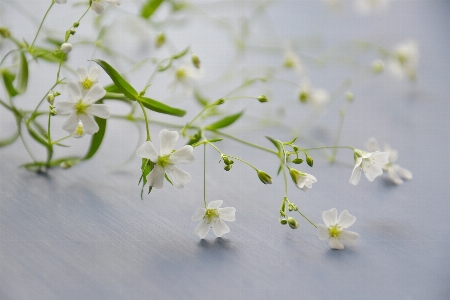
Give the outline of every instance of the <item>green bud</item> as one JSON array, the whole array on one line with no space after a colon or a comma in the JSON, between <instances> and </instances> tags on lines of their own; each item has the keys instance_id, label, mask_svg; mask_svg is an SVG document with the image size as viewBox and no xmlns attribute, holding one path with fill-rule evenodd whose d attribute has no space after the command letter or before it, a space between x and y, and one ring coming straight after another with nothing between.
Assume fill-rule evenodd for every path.
<instances>
[{"instance_id":1,"label":"green bud","mask_svg":"<svg viewBox=\"0 0 450 300\"><path fill-rule=\"evenodd\" d=\"M269 102L268 98L266 97L268 96L262 95L261 95L257 97L258 101L262 103Z\"/></svg>"},{"instance_id":2,"label":"green bud","mask_svg":"<svg viewBox=\"0 0 450 300\"><path fill-rule=\"evenodd\" d=\"M298 222L293 218L292 217L288 217L287 222L292 229L297 229L299 226Z\"/></svg>"},{"instance_id":3,"label":"green bud","mask_svg":"<svg viewBox=\"0 0 450 300\"><path fill-rule=\"evenodd\" d=\"M47 100L50 105L53 105L54 103L54 97L53 93L49 93L47 96Z\"/></svg>"},{"instance_id":4,"label":"green bud","mask_svg":"<svg viewBox=\"0 0 450 300\"><path fill-rule=\"evenodd\" d=\"M265 184L272 184L272 179L268 174L263 171L259 170L257 173L258 177L261 181L262 182Z\"/></svg>"},{"instance_id":5,"label":"green bud","mask_svg":"<svg viewBox=\"0 0 450 300\"><path fill-rule=\"evenodd\" d=\"M297 158L291 161L295 164L301 164L303 161L303 159L299 158Z\"/></svg>"},{"instance_id":6,"label":"green bud","mask_svg":"<svg viewBox=\"0 0 450 300\"><path fill-rule=\"evenodd\" d=\"M226 165L224 168L225 171L230 171L232 167L232 165Z\"/></svg>"},{"instance_id":7,"label":"green bud","mask_svg":"<svg viewBox=\"0 0 450 300\"><path fill-rule=\"evenodd\" d=\"M281 219L280 222L282 225L285 225L289 222L285 219Z\"/></svg>"},{"instance_id":8,"label":"green bud","mask_svg":"<svg viewBox=\"0 0 450 300\"><path fill-rule=\"evenodd\" d=\"M309 96L307 92L305 91L301 91L299 97L301 103L306 103L308 100Z\"/></svg>"},{"instance_id":9,"label":"green bud","mask_svg":"<svg viewBox=\"0 0 450 300\"><path fill-rule=\"evenodd\" d=\"M311 167L313 167L313 158L307 155L306 156L306 160L307 164Z\"/></svg>"},{"instance_id":10,"label":"green bud","mask_svg":"<svg viewBox=\"0 0 450 300\"><path fill-rule=\"evenodd\" d=\"M192 60L193 65L198 69L200 69L200 61L197 55L196 54L192 54L191 58Z\"/></svg>"},{"instance_id":11,"label":"green bud","mask_svg":"<svg viewBox=\"0 0 450 300\"><path fill-rule=\"evenodd\" d=\"M165 34L162 32L160 33L156 36L155 42L155 46L158 48L160 48L163 44L164 46L164 44L166 40Z\"/></svg>"}]
</instances>

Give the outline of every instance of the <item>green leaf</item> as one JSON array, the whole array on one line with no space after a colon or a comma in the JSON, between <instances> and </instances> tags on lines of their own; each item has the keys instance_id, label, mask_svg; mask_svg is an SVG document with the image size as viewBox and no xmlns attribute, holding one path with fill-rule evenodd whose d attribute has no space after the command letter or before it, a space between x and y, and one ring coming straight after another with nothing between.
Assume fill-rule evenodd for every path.
<instances>
[{"instance_id":1,"label":"green leaf","mask_svg":"<svg viewBox=\"0 0 450 300\"><path fill-rule=\"evenodd\" d=\"M242 112L235 114L227 116L214 123L211 124L205 127L206 130L214 130L230 126L231 125L241 117L243 113L243 110Z\"/></svg>"},{"instance_id":2,"label":"green leaf","mask_svg":"<svg viewBox=\"0 0 450 300\"><path fill-rule=\"evenodd\" d=\"M265 137L273 143L273 144L278 150L280 153L282 150L282 149L279 143L279 142L272 138L268 136Z\"/></svg>"},{"instance_id":3,"label":"green leaf","mask_svg":"<svg viewBox=\"0 0 450 300\"><path fill-rule=\"evenodd\" d=\"M104 137L106 128L106 123L107 123L106 119L95 117L95 121L96 121L99 127L99 131L98 131L93 135L92 136L90 145L89 149L87 153L83 158L83 160L87 160L93 157L98 150L99 149Z\"/></svg>"},{"instance_id":4,"label":"green leaf","mask_svg":"<svg viewBox=\"0 0 450 300\"><path fill-rule=\"evenodd\" d=\"M26 91L28 83L28 63L24 53L22 52L21 51L20 60L20 64L18 73L17 78L17 85L16 90L21 94L22 94Z\"/></svg>"},{"instance_id":5,"label":"green leaf","mask_svg":"<svg viewBox=\"0 0 450 300\"><path fill-rule=\"evenodd\" d=\"M14 88L13 84L14 78L15 80L15 75L8 71L9 70L5 70L2 72L2 76L4 84L10 98L12 98L17 95L20 93Z\"/></svg>"},{"instance_id":6,"label":"green leaf","mask_svg":"<svg viewBox=\"0 0 450 300\"><path fill-rule=\"evenodd\" d=\"M119 73L110 65L106 62L102 60L98 59L94 60L93 61L95 62L105 70L105 71L113 81L116 86L120 91L122 93L128 98L132 100L137 100L138 96L139 97L137 92Z\"/></svg>"},{"instance_id":7,"label":"green leaf","mask_svg":"<svg viewBox=\"0 0 450 300\"><path fill-rule=\"evenodd\" d=\"M19 132L18 130L15 134L10 137L6 138L7 139L0 140L0 147L3 147L13 143L19 136Z\"/></svg>"},{"instance_id":8,"label":"green leaf","mask_svg":"<svg viewBox=\"0 0 450 300\"><path fill-rule=\"evenodd\" d=\"M149 19L162 3L165 0L148 0L143 6L141 10L141 16L146 19Z\"/></svg>"},{"instance_id":9,"label":"green leaf","mask_svg":"<svg viewBox=\"0 0 450 300\"><path fill-rule=\"evenodd\" d=\"M153 111L165 114L182 117L186 114L186 111L181 109L171 107L156 100L146 97L138 97L138 99L142 104L145 107Z\"/></svg>"}]
</instances>

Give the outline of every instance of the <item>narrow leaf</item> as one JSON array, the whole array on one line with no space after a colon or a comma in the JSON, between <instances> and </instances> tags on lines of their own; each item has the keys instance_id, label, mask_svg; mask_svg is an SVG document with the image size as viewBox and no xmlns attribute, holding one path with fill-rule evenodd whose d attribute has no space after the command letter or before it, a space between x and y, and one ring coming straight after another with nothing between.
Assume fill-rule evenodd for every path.
<instances>
[{"instance_id":1,"label":"narrow leaf","mask_svg":"<svg viewBox=\"0 0 450 300\"><path fill-rule=\"evenodd\" d=\"M96 121L99 127L99 131L92 135L90 146L88 151L86 155L84 156L83 160L87 160L93 157L100 147L101 144L103 140L106 129L106 123L107 123L106 119L95 117L95 121Z\"/></svg>"},{"instance_id":2,"label":"narrow leaf","mask_svg":"<svg viewBox=\"0 0 450 300\"><path fill-rule=\"evenodd\" d=\"M106 62L102 60L98 59L94 60L92 60L101 66L113 81L114 83L120 91L121 92L128 98L132 100L137 100L138 97L138 93L113 67Z\"/></svg>"},{"instance_id":3,"label":"narrow leaf","mask_svg":"<svg viewBox=\"0 0 450 300\"><path fill-rule=\"evenodd\" d=\"M139 101L147 108L153 111L165 114L182 117L186 114L186 111L181 109L171 107L156 100L146 97L138 97Z\"/></svg>"},{"instance_id":4,"label":"narrow leaf","mask_svg":"<svg viewBox=\"0 0 450 300\"><path fill-rule=\"evenodd\" d=\"M141 16L146 19L149 19L162 3L165 0L148 0L143 6L141 10Z\"/></svg>"},{"instance_id":5,"label":"narrow leaf","mask_svg":"<svg viewBox=\"0 0 450 300\"><path fill-rule=\"evenodd\" d=\"M214 123L211 124L205 127L205 129L210 130L214 130L230 126L242 116L243 112L241 112L239 113L227 116Z\"/></svg>"}]
</instances>

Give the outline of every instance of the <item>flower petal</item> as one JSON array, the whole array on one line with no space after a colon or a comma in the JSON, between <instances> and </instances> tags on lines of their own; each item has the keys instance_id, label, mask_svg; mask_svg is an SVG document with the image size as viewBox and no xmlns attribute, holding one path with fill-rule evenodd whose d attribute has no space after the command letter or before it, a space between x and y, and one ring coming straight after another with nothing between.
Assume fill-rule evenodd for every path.
<instances>
[{"instance_id":1,"label":"flower petal","mask_svg":"<svg viewBox=\"0 0 450 300\"><path fill-rule=\"evenodd\" d=\"M195 158L192 153L193 153L193 147L189 145L186 145L181 148L170 155L170 161L174 164L182 164L193 163L195 160Z\"/></svg>"},{"instance_id":2,"label":"flower petal","mask_svg":"<svg viewBox=\"0 0 450 300\"><path fill-rule=\"evenodd\" d=\"M185 184L187 184L191 179L191 175L187 172L184 171L173 165L170 165L166 166L166 172L168 177L174 186L179 189L183 188Z\"/></svg>"},{"instance_id":3,"label":"flower petal","mask_svg":"<svg viewBox=\"0 0 450 300\"><path fill-rule=\"evenodd\" d=\"M210 226L205 221L201 221L197 226L194 231L201 239L204 239L208 233L209 231Z\"/></svg>"},{"instance_id":4,"label":"flower petal","mask_svg":"<svg viewBox=\"0 0 450 300\"><path fill-rule=\"evenodd\" d=\"M77 102L82 99L82 94L80 86L78 82L72 81L70 82L68 82L66 86L67 86L67 90L69 95L69 97L74 103Z\"/></svg>"},{"instance_id":5,"label":"flower petal","mask_svg":"<svg viewBox=\"0 0 450 300\"><path fill-rule=\"evenodd\" d=\"M213 200L215 201L211 201L208 205L208 208L218 208L222 205L223 201L224 200Z\"/></svg>"},{"instance_id":6,"label":"flower petal","mask_svg":"<svg viewBox=\"0 0 450 300\"><path fill-rule=\"evenodd\" d=\"M372 152L379 151L380 149L377 140L373 137L371 137L366 143L365 145L368 150Z\"/></svg>"},{"instance_id":7,"label":"flower petal","mask_svg":"<svg viewBox=\"0 0 450 300\"><path fill-rule=\"evenodd\" d=\"M92 116L91 116L87 114L79 114L78 116L82 123L83 123L86 134L90 134L91 135L95 133L99 130L99 127L97 123Z\"/></svg>"},{"instance_id":8,"label":"flower petal","mask_svg":"<svg viewBox=\"0 0 450 300\"><path fill-rule=\"evenodd\" d=\"M89 71L89 75L87 77L90 81L95 82L97 82L99 75L100 77L101 71L100 67L96 66L92 66Z\"/></svg>"},{"instance_id":9,"label":"flower petal","mask_svg":"<svg viewBox=\"0 0 450 300\"><path fill-rule=\"evenodd\" d=\"M106 92L105 90L100 84L96 83L91 87L84 97L83 102L87 104L92 104L96 102L105 96Z\"/></svg>"},{"instance_id":10,"label":"flower petal","mask_svg":"<svg viewBox=\"0 0 450 300\"><path fill-rule=\"evenodd\" d=\"M65 114L69 113L74 112L74 103L72 102L63 101L61 102L57 102L55 105L55 109L56 107L57 114Z\"/></svg>"},{"instance_id":11,"label":"flower petal","mask_svg":"<svg viewBox=\"0 0 450 300\"><path fill-rule=\"evenodd\" d=\"M322 224L319 224L317 225L319 238L321 240L326 240L330 238L329 232L327 227L326 226Z\"/></svg>"},{"instance_id":12,"label":"flower petal","mask_svg":"<svg viewBox=\"0 0 450 300\"><path fill-rule=\"evenodd\" d=\"M217 218L210 224L214 233L217 237L221 237L222 235L227 233L231 231L230 230L229 228L221 219Z\"/></svg>"},{"instance_id":13,"label":"flower petal","mask_svg":"<svg viewBox=\"0 0 450 300\"><path fill-rule=\"evenodd\" d=\"M106 119L110 117L109 108L107 105L103 104L92 104L86 109L86 113L96 116L100 118Z\"/></svg>"},{"instance_id":14,"label":"flower petal","mask_svg":"<svg viewBox=\"0 0 450 300\"><path fill-rule=\"evenodd\" d=\"M372 181L377 177L383 174L383 171L380 165L373 163L368 159L364 159L362 163L362 169L364 172L366 176L369 181Z\"/></svg>"},{"instance_id":15,"label":"flower petal","mask_svg":"<svg viewBox=\"0 0 450 300\"><path fill-rule=\"evenodd\" d=\"M148 141L146 142L136 150L136 154L138 157L150 159L151 161L156 163L158 160L158 154L156 149L151 141Z\"/></svg>"},{"instance_id":16,"label":"flower petal","mask_svg":"<svg viewBox=\"0 0 450 300\"><path fill-rule=\"evenodd\" d=\"M75 131L78 125L79 119L77 114L76 113L72 113L67 119L62 126L64 130L71 134Z\"/></svg>"},{"instance_id":17,"label":"flower petal","mask_svg":"<svg viewBox=\"0 0 450 300\"><path fill-rule=\"evenodd\" d=\"M349 227L355 223L356 219L356 217L350 214L349 214L347 210L345 210L341 212L337 221L337 222L341 227L345 229Z\"/></svg>"},{"instance_id":18,"label":"flower petal","mask_svg":"<svg viewBox=\"0 0 450 300\"><path fill-rule=\"evenodd\" d=\"M86 67L84 66L82 66L78 68L77 67L76 72L77 76L80 82L83 82L88 76L88 72Z\"/></svg>"},{"instance_id":19,"label":"flower petal","mask_svg":"<svg viewBox=\"0 0 450 300\"><path fill-rule=\"evenodd\" d=\"M344 231L340 233L339 238L341 241L349 245L351 245L355 244L359 237L359 234L351 231Z\"/></svg>"},{"instance_id":20,"label":"flower petal","mask_svg":"<svg viewBox=\"0 0 450 300\"><path fill-rule=\"evenodd\" d=\"M403 168L398 165L394 164L392 167L397 173L401 178L408 180L412 180L413 177L412 173L408 170Z\"/></svg>"},{"instance_id":21,"label":"flower petal","mask_svg":"<svg viewBox=\"0 0 450 300\"><path fill-rule=\"evenodd\" d=\"M157 189L162 189L164 180L165 169L158 165L155 165L155 166L152 170L147 176L147 180L149 184L149 186L151 186Z\"/></svg>"},{"instance_id":22,"label":"flower petal","mask_svg":"<svg viewBox=\"0 0 450 300\"><path fill-rule=\"evenodd\" d=\"M170 131L166 129L162 129L159 134L160 140L160 155L163 156L171 154L172 151L175 145L175 144L179 137L179 135L177 131Z\"/></svg>"},{"instance_id":23,"label":"flower petal","mask_svg":"<svg viewBox=\"0 0 450 300\"><path fill-rule=\"evenodd\" d=\"M322 214L322 216L326 226L328 227L333 226L337 223L337 212L336 208L332 208L332 209L328 211L324 211Z\"/></svg>"},{"instance_id":24,"label":"flower petal","mask_svg":"<svg viewBox=\"0 0 450 300\"><path fill-rule=\"evenodd\" d=\"M233 207L227 207L223 208L218 208L219 217L223 220L226 221L232 222L236 220L235 215L236 209Z\"/></svg>"},{"instance_id":25,"label":"flower petal","mask_svg":"<svg viewBox=\"0 0 450 300\"><path fill-rule=\"evenodd\" d=\"M202 207L203 208L198 208L194 215L190 218L194 221L197 221L202 220L205 215L206 211L206 209Z\"/></svg>"},{"instance_id":26,"label":"flower petal","mask_svg":"<svg viewBox=\"0 0 450 300\"><path fill-rule=\"evenodd\" d=\"M91 6L94 11L98 14L102 14L104 10L104 6L101 3L93 1Z\"/></svg>"},{"instance_id":27,"label":"flower petal","mask_svg":"<svg viewBox=\"0 0 450 300\"><path fill-rule=\"evenodd\" d=\"M401 185L403 182L403 180L398 176L396 172L392 166L391 166L387 168L387 173L388 171L389 176L393 183L397 185Z\"/></svg>"},{"instance_id":28,"label":"flower petal","mask_svg":"<svg viewBox=\"0 0 450 300\"><path fill-rule=\"evenodd\" d=\"M329 247L333 249L342 250L344 249L344 245L338 238L332 237L329 241Z\"/></svg>"}]
</instances>

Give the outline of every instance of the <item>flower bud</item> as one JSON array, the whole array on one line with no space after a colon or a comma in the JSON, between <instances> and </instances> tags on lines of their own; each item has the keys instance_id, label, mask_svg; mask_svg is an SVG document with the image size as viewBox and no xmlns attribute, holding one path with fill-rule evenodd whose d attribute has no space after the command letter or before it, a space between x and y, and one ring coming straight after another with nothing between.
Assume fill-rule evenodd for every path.
<instances>
[{"instance_id":1,"label":"flower bud","mask_svg":"<svg viewBox=\"0 0 450 300\"><path fill-rule=\"evenodd\" d=\"M303 159L299 158L297 158L291 161L295 164L301 164L303 161Z\"/></svg>"},{"instance_id":2,"label":"flower bud","mask_svg":"<svg viewBox=\"0 0 450 300\"><path fill-rule=\"evenodd\" d=\"M312 157L311 157L307 155L306 156L306 160L307 164L311 167L313 167L313 161Z\"/></svg>"},{"instance_id":3,"label":"flower bud","mask_svg":"<svg viewBox=\"0 0 450 300\"><path fill-rule=\"evenodd\" d=\"M197 55L196 54L192 54L191 58L192 60L193 65L198 69L200 69L200 61Z\"/></svg>"},{"instance_id":4,"label":"flower bud","mask_svg":"<svg viewBox=\"0 0 450 300\"><path fill-rule=\"evenodd\" d=\"M264 103L269 101L267 97L268 96L262 95L258 96L257 98L259 102Z\"/></svg>"},{"instance_id":5,"label":"flower bud","mask_svg":"<svg viewBox=\"0 0 450 300\"><path fill-rule=\"evenodd\" d=\"M272 179L268 174L263 171L259 170L257 173L258 177L261 181L262 182L265 184L272 184Z\"/></svg>"},{"instance_id":6,"label":"flower bud","mask_svg":"<svg viewBox=\"0 0 450 300\"><path fill-rule=\"evenodd\" d=\"M63 43L60 48L60 49L63 53L67 53L66 54L71 52L73 47L72 44L68 43Z\"/></svg>"},{"instance_id":7,"label":"flower bud","mask_svg":"<svg viewBox=\"0 0 450 300\"><path fill-rule=\"evenodd\" d=\"M160 48L163 44L164 46L165 40L166 42L165 34L162 32L160 33L156 36L155 42L155 46L158 48Z\"/></svg>"},{"instance_id":8,"label":"flower bud","mask_svg":"<svg viewBox=\"0 0 450 300\"><path fill-rule=\"evenodd\" d=\"M287 222L292 229L297 229L299 226L298 222L293 218L292 217L288 217Z\"/></svg>"},{"instance_id":9,"label":"flower bud","mask_svg":"<svg viewBox=\"0 0 450 300\"><path fill-rule=\"evenodd\" d=\"M49 93L47 96L47 100L50 105L53 105L54 103L54 97L53 93Z\"/></svg>"}]
</instances>

